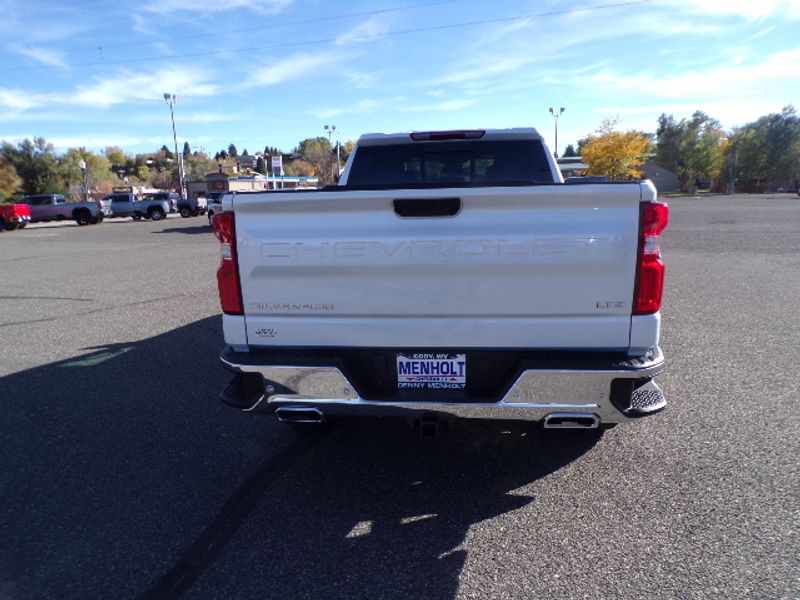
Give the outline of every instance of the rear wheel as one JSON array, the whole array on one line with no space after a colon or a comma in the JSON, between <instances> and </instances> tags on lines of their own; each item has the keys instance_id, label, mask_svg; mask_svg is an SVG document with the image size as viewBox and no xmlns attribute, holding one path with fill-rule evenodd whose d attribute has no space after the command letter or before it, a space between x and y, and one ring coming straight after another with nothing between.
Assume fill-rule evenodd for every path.
<instances>
[{"instance_id":1,"label":"rear wheel","mask_svg":"<svg viewBox=\"0 0 800 600\"><path fill-rule=\"evenodd\" d=\"M23 223L19 223L18 226L19 229L24 229L27 225L29 223L25 222L21 222Z\"/></svg>"},{"instance_id":2,"label":"rear wheel","mask_svg":"<svg viewBox=\"0 0 800 600\"><path fill-rule=\"evenodd\" d=\"M196 209L191 212L191 216L194 217L198 216L200 213L199 209Z\"/></svg>"},{"instance_id":3,"label":"rear wheel","mask_svg":"<svg viewBox=\"0 0 800 600\"><path fill-rule=\"evenodd\" d=\"M83 226L88 225L91 221L91 216L88 211L82 210L84 211L78 211L72 215L75 221L79 226Z\"/></svg>"},{"instance_id":4,"label":"rear wheel","mask_svg":"<svg viewBox=\"0 0 800 600\"><path fill-rule=\"evenodd\" d=\"M18 224L16 223L6 223L0 219L0 223L2 223L2 228L7 231L12 231L18 228Z\"/></svg>"},{"instance_id":5,"label":"rear wheel","mask_svg":"<svg viewBox=\"0 0 800 600\"><path fill-rule=\"evenodd\" d=\"M181 207L180 209L180 213L181 217L186 218L191 217L189 216L194 216L191 210L187 207Z\"/></svg>"},{"instance_id":6,"label":"rear wheel","mask_svg":"<svg viewBox=\"0 0 800 600\"><path fill-rule=\"evenodd\" d=\"M135 221L141 220L143 215L140 213L135 213L132 217Z\"/></svg>"},{"instance_id":7,"label":"rear wheel","mask_svg":"<svg viewBox=\"0 0 800 600\"><path fill-rule=\"evenodd\" d=\"M154 221L158 221L162 220L165 216L162 210L161 210L155 209L157 210L150 211L148 214L149 218Z\"/></svg>"},{"instance_id":8,"label":"rear wheel","mask_svg":"<svg viewBox=\"0 0 800 600\"><path fill-rule=\"evenodd\" d=\"M94 225L99 223L100 222L100 218L98 217L91 217L89 220L89 224L90 224Z\"/></svg>"}]
</instances>

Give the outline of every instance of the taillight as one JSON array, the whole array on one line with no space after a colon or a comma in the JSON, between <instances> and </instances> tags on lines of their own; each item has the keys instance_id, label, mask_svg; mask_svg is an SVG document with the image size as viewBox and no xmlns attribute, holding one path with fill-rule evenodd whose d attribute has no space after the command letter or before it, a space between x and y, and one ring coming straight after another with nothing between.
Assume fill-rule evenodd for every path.
<instances>
[{"instance_id":1,"label":"taillight","mask_svg":"<svg viewBox=\"0 0 800 600\"><path fill-rule=\"evenodd\" d=\"M221 261L217 272L218 288L222 311L227 314L236 315L243 315L243 307L238 269L236 244L234 212L219 212L214 215L212 221L212 227L215 235L220 242Z\"/></svg>"},{"instance_id":2,"label":"taillight","mask_svg":"<svg viewBox=\"0 0 800 600\"><path fill-rule=\"evenodd\" d=\"M668 226L668 207L667 203L649 202L641 204L640 211L640 224L638 258L633 314L638 315L651 314L660 310L662 296L664 276L664 264L661 258L659 240L660 233Z\"/></svg>"},{"instance_id":3,"label":"taillight","mask_svg":"<svg viewBox=\"0 0 800 600\"><path fill-rule=\"evenodd\" d=\"M466 139L481 139L485 134L485 130L453 130L451 131L414 132L410 134L411 139L415 141L430 141L443 140Z\"/></svg>"},{"instance_id":4,"label":"taillight","mask_svg":"<svg viewBox=\"0 0 800 600\"><path fill-rule=\"evenodd\" d=\"M104 209L104 202L101 200L99 200L99 207L101 210Z\"/></svg>"}]
</instances>

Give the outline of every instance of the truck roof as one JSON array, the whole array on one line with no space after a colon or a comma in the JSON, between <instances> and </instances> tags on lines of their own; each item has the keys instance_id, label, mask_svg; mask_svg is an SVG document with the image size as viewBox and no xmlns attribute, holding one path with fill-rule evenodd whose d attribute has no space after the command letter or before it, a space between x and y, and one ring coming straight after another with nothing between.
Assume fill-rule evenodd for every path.
<instances>
[{"instance_id":1,"label":"truck roof","mask_svg":"<svg viewBox=\"0 0 800 600\"><path fill-rule=\"evenodd\" d=\"M437 131L418 131L391 133L366 133L359 138L358 145L365 146L404 143L403 142L413 143L415 141L446 141L460 139L505 140L542 140L541 136L535 128L527 128L489 129L472 129Z\"/></svg>"}]
</instances>

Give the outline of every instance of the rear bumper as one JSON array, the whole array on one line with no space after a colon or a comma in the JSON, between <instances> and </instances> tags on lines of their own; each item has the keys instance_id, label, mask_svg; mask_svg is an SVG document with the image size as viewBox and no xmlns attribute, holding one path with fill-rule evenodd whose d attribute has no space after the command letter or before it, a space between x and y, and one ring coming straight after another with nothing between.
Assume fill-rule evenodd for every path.
<instances>
[{"instance_id":1,"label":"rear bumper","mask_svg":"<svg viewBox=\"0 0 800 600\"><path fill-rule=\"evenodd\" d=\"M400 416L414 418L433 416L484 419L540 421L553 414L594 415L600 423L620 423L659 412L667 406L665 396L652 379L664 370L664 356L658 347L644 358L620 361L601 358L591 353L580 353L575 368L564 368L563 361L544 360L535 368L523 368L496 401L440 401L435 399L363 397L339 364L294 364L290 361L274 361L275 353L240 353L227 346L220 357L224 366L235 375L220 396L225 403L247 412L272 413L281 408L298 408L313 409L325 416Z\"/></svg>"}]
</instances>

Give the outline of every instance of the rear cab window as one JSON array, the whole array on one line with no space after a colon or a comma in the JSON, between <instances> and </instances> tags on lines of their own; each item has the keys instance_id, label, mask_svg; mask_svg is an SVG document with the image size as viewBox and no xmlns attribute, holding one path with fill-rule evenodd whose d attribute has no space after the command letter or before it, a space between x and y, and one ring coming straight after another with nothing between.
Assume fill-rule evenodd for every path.
<instances>
[{"instance_id":1,"label":"rear cab window","mask_svg":"<svg viewBox=\"0 0 800 600\"><path fill-rule=\"evenodd\" d=\"M544 146L540 140L461 140L442 142L415 142L381 145L367 145L357 149L347 185L459 184L492 184L517 183L546 184L555 182Z\"/></svg>"}]
</instances>

